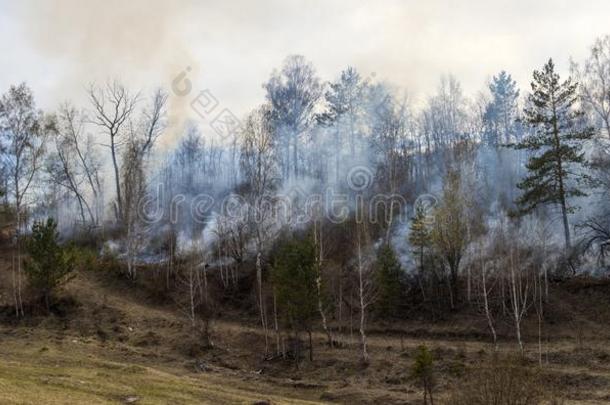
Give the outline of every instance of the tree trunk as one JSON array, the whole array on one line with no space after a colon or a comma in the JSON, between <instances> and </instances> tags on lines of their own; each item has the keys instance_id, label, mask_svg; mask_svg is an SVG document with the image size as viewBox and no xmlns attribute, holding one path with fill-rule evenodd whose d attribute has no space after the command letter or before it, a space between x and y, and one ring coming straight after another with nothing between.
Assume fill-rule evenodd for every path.
<instances>
[{"instance_id":1,"label":"tree trunk","mask_svg":"<svg viewBox=\"0 0 610 405\"><path fill-rule=\"evenodd\" d=\"M118 209L117 216L118 216L117 220L123 220L123 211L121 191L119 170L116 156L115 135L111 135L111 154L113 166L115 177L115 183L117 198L117 205Z\"/></svg>"},{"instance_id":2,"label":"tree trunk","mask_svg":"<svg viewBox=\"0 0 610 405\"><path fill-rule=\"evenodd\" d=\"M366 305L364 295L365 294L364 287L363 270L361 252L361 248L360 239L358 239L358 261L359 283L359 292L360 314L360 325L359 330L361 338L362 359L365 364L368 360L367 341L365 331L365 317Z\"/></svg>"},{"instance_id":3,"label":"tree trunk","mask_svg":"<svg viewBox=\"0 0 610 405\"><path fill-rule=\"evenodd\" d=\"M276 338L276 354L280 354L280 338L279 327L277 309L277 301L275 289L274 287L273 292L273 296L274 326Z\"/></svg>"},{"instance_id":4,"label":"tree trunk","mask_svg":"<svg viewBox=\"0 0 610 405\"><path fill-rule=\"evenodd\" d=\"M312 331L310 330L308 330L309 344L309 354L310 362L313 362L313 348Z\"/></svg>"},{"instance_id":5,"label":"tree trunk","mask_svg":"<svg viewBox=\"0 0 610 405\"><path fill-rule=\"evenodd\" d=\"M497 337L495 328L493 324L493 320L490 312L488 300L488 293L486 285L486 272L485 265L483 265L482 274L482 284L483 288L484 306L485 312L488 323L492 336L494 346L494 350L496 353L498 348L497 343Z\"/></svg>"},{"instance_id":6,"label":"tree trunk","mask_svg":"<svg viewBox=\"0 0 610 405\"><path fill-rule=\"evenodd\" d=\"M264 332L265 342L265 355L268 355L269 347L267 326L265 314L263 297L262 284L262 273L261 256L261 252L259 251L256 258L257 281L258 287L258 297L260 312L261 320L261 324Z\"/></svg>"},{"instance_id":7,"label":"tree trunk","mask_svg":"<svg viewBox=\"0 0 610 405\"><path fill-rule=\"evenodd\" d=\"M294 179L298 178L298 135L295 131L294 137L293 152L294 175Z\"/></svg>"},{"instance_id":8,"label":"tree trunk","mask_svg":"<svg viewBox=\"0 0 610 405\"><path fill-rule=\"evenodd\" d=\"M564 234L566 251L569 251L571 248L571 239L568 219L566 202L562 191L562 201L561 205L562 213L562 218L564 230Z\"/></svg>"},{"instance_id":9,"label":"tree trunk","mask_svg":"<svg viewBox=\"0 0 610 405\"><path fill-rule=\"evenodd\" d=\"M319 253L317 256L317 270L316 285L317 301L318 311L320 314L322 321L322 325L325 332L327 336L329 348L333 346L332 335L328 325L326 314L323 306L322 297L322 280L321 269L323 260L322 235L322 231L320 227L320 236L318 240L318 230L317 223L318 222L314 221L314 236L315 242L318 247Z\"/></svg>"},{"instance_id":10,"label":"tree trunk","mask_svg":"<svg viewBox=\"0 0 610 405\"><path fill-rule=\"evenodd\" d=\"M16 222L17 220L16 229L16 269L16 286L15 297L16 311L17 317L24 316L24 312L23 307L21 291L22 279L21 252L21 208L19 191L18 184L16 184L16 194L17 198L16 211Z\"/></svg>"},{"instance_id":11,"label":"tree trunk","mask_svg":"<svg viewBox=\"0 0 610 405\"><path fill-rule=\"evenodd\" d=\"M517 341L522 355L524 350L521 335L521 316L520 301L517 292L517 288L514 271L512 264L511 265L511 288L513 312L516 332Z\"/></svg>"},{"instance_id":12,"label":"tree trunk","mask_svg":"<svg viewBox=\"0 0 610 405\"><path fill-rule=\"evenodd\" d=\"M418 281L419 286L422 293L422 298L424 302L426 301L426 297L425 290L423 284L422 279L424 276L424 250L423 246L420 246L419 254L420 260L420 268L419 272Z\"/></svg>"},{"instance_id":13,"label":"tree trunk","mask_svg":"<svg viewBox=\"0 0 610 405\"><path fill-rule=\"evenodd\" d=\"M333 346L332 334L328 326L327 319L323 306L321 296L321 278L322 277L318 276L316 282L317 286L318 300L318 310L321 316L322 320L322 325L325 332L327 336L329 348Z\"/></svg>"}]
</instances>

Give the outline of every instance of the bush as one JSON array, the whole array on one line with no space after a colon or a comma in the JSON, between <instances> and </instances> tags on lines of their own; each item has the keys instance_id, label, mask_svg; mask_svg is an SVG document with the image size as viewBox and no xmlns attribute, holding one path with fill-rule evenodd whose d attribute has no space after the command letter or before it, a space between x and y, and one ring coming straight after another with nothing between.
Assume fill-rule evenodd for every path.
<instances>
[{"instance_id":1,"label":"bush","mask_svg":"<svg viewBox=\"0 0 610 405\"><path fill-rule=\"evenodd\" d=\"M402 283L402 278L403 272L400 264L391 246L385 243L378 251L377 256L375 274L375 279L378 289L378 298L375 305L378 315L383 318L388 318L395 317L398 312L398 307L401 299Z\"/></svg>"},{"instance_id":2,"label":"bush","mask_svg":"<svg viewBox=\"0 0 610 405\"><path fill-rule=\"evenodd\" d=\"M51 218L46 221L35 222L32 228L32 235L26 240L26 247L29 257L25 264L25 272L29 282L29 286L40 295L44 301L47 311L50 310L51 299L53 293L56 288L68 281L73 270L75 261L74 256L71 250L61 247L58 243L57 223Z\"/></svg>"},{"instance_id":3,"label":"bush","mask_svg":"<svg viewBox=\"0 0 610 405\"><path fill-rule=\"evenodd\" d=\"M519 358L499 358L495 357L489 363L467 374L467 382L460 384L457 390L452 396L449 403L457 405L486 405L490 404L505 405L528 405L540 403L543 396L539 377L536 369L523 364L523 360Z\"/></svg>"}]
</instances>

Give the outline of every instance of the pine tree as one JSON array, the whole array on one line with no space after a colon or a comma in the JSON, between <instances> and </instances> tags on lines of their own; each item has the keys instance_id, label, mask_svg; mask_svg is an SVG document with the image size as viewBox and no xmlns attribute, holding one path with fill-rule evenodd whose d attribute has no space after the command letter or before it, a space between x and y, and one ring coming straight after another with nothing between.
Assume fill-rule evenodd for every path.
<instances>
[{"instance_id":1,"label":"pine tree","mask_svg":"<svg viewBox=\"0 0 610 405\"><path fill-rule=\"evenodd\" d=\"M396 315L400 299L401 293L402 274L403 274L401 266L391 246L387 244L383 244L378 251L377 256L375 279L379 292L379 296L376 305L378 312L381 317L391 317Z\"/></svg>"},{"instance_id":2,"label":"pine tree","mask_svg":"<svg viewBox=\"0 0 610 405\"><path fill-rule=\"evenodd\" d=\"M31 236L28 238L26 247L29 255L29 259L26 263L25 270L30 286L41 295L44 301L47 311L50 310L51 299L53 291L62 284L68 281L74 268L74 256L71 251L60 246L58 240L57 224L51 217L45 222L34 222Z\"/></svg>"},{"instance_id":3,"label":"pine tree","mask_svg":"<svg viewBox=\"0 0 610 405\"><path fill-rule=\"evenodd\" d=\"M510 143L516 134L517 130L516 124L517 108L517 100L519 96L519 90L516 83L507 72L503 71L493 78L489 86L489 88L492 98L491 102L487 105L484 116L486 141L489 145L496 146L505 143Z\"/></svg>"},{"instance_id":4,"label":"pine tree","mask_svg":"<svg viewBox=\"0 0 610 405\"><path fill-rule=\"evenodd\" d=\"M584 112L575 107L577 100L577 84L572 82L571 77L561 83L559 75L555 73L553 60L549 59L541 71L533 71L532 93L528 97L528 106L524 110L524 120L535 132L514 147L518 149L525 149L535 153L529 160L526 166L529 173L517 187L524 192L517 201L522 213L527 213L544 204L555 204L561 208L566 250L571 247L568 215L577 208L568 204L570 197L587 196L579 187L584 183L591 181L590 176L580 173L579 166L585 166L586 162L582 151L583 141L591 139L594 134L593 128L583 125Z\"/></svg>"},{"instance_id":5,"label":"pine tree","mask_svg":"<svg viewBox=\"0 0 610 405\"><path fill-rule=\"evenodd\" d=\"M416 208L415 216L412 218L412 222L410 227L409 242L413 249L413 254L418 257L420 270L420 275L423 275L425 259L424 257L426 249L431 245L431 236L424 208L420 206Z\"/></svg>"},{"instance_id":6,"label":"pine tree","mask_svg":"<svg viewBox=\"0 0 610 405\"><path fill-rule=\"evenodd\" d=\"M315 246L309 238L300 240L294 239L281 243L276 255L272 272L272 280L277 296L277 305L284 318L287 325L295 331L298 340L299 331L308 331L310 344L310 360L313 360L312 334L312 323L317 314L318 293L316 283L318 272L317 267ZM296 358L297 363L299 359L298 352ZM297 341L297 352L299 343Z\"/></svg>"},{"instance_id":7,"label":"pine tree","mask_svg":"<svg viewBox=\"0 0 610 405\"><path fill-rule=\"evenodd\" d=\"M428 396L430 399L429 404L434 405L433 390L435 384L434 377L434 362L432 354L426 345L420 345L417 349L411 371L411 377L419 381L424 390L423 394L424 404L428 405Z\"/></svg>"}]
</instances>

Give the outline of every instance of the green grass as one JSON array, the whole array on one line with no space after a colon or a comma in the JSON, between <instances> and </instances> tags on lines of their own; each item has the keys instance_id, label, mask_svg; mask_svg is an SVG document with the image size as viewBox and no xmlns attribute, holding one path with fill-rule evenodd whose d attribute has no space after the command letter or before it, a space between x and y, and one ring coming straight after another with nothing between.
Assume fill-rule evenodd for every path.
<instances>
[{"instance_id":1,"label":"green grass","mask_svg":"<svg viewBox=\"0 0 610 405\"><path fill-rule=\"evenodd\" d=\"M138 397L137 404L189 404L193 403L226 404L250 404L257 400L267 399L274 403L303 404L312 402L289 398L290 392L272 391L264 385L246 382L240 379L212 373L184 375L143 366L100 359L76 350L61 349L44 347L36 349L30 345L24 350L13 344L6 348L4 344L0 353L3 360L0 364L0 403L5 404L96 404L122 403L130 396Z\"/></svg>"}]
</instances>

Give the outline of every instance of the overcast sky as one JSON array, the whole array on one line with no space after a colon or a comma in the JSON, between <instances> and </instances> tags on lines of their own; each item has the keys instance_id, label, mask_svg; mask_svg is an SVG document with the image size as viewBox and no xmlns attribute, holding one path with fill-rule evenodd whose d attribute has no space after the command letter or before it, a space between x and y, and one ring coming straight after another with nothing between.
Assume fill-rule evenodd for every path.
<instances>
[{"instance_id":1,"label":"overcast sky","mask_svg":"<svg viewBox=\"0 0 610 405\"><path fill-rule=\"evenodd\" d=\"M49 109L66 98L81 101L86 83L110 77L120 77L134 87L168 86L172 78L188 65L192 67L191 77L195 87L210 89L225 106L240 114L262 101L264 96L261 85L288 54L302 54L312 61L323 79L334 79L346 65L353 65L366 76L372 74L406 89L412 99L421 100L434 91L441 74L452 73L458 78L467 94L476 94L493 74L505 69L515 77L522 89L527 89L532 69L538 68L551 56L562 71L567 71L569 56L581 61L595 37L610 33L610 1L514 0L509 1L475 0L454 1L446 0L382 0L370 1L336 0L315 1L261 0L174 1L116 0L95 2L86 0L24 1L0 0L0 91L4 92L10 84L27 81L34 90L40 106Z\"/></svg>"}]
</instances>

